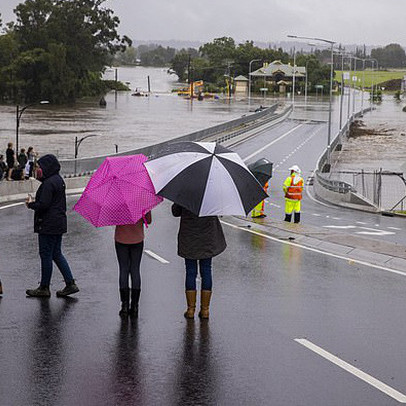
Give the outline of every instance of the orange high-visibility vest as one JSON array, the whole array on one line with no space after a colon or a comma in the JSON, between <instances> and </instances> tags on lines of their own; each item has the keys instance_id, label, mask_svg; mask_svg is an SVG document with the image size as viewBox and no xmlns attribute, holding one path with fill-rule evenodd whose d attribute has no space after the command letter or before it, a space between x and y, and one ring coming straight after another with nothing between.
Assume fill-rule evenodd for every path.
<instances>
[{"instance_id":1,"label":"orange high-visibility vest","mask_svg":"<svg viewBox=\"0 0 406 406\"><path fill-rule=\"evenodd\" d=\"M295 176L299 176L294 174L290 177L290 184L288 188L287 189L285 197L289 199L296 200L301 200L302 198L303 185L304 183L303 178L299 177L300 179L295 184Z\"/></svg>"}]
</instances>

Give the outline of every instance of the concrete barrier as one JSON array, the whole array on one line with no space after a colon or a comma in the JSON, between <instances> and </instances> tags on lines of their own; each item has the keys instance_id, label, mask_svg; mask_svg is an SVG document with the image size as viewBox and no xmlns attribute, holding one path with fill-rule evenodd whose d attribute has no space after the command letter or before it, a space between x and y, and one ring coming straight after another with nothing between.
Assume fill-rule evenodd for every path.
<instances>
[{"instance_id":1,"label":"concrete barrier","mask_svg":"<svg viewBox=\"0 0 406 406\"><path fill-rule=\"evenodd\" d=\"M31 193L34 197L36 192L40 185L40 182L34 179L31 179L23 181L0 181L0 203L4 203L16 201L23 200ZM84 189L90 179L90 175L81 177L65 179L67 194L80 193Z\"/></svg>"}]
</instances>

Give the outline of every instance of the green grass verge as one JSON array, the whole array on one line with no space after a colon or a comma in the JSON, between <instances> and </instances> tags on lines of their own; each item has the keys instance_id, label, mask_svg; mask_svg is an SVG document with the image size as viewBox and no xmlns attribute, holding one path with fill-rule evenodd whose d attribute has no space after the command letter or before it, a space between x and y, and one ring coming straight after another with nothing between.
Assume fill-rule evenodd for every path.
<instances>
[{"instance_id":1,"label":"green grass verge","mask_svg":"<svg viewBox=\"0 0 406 406\"><path fill-rule=\"evenodd\" d=\"M371 87L371 83L378 84L393 79L399 79L403 78L406 74L406 70L381 71L377 71L365 70L364 72L360 71L355 72L351 72L351 77L356 76L358 80L356 84L357 87L362 87L363 79L363 72L365 76L365 87ZM341 82L341 77L342 71L336 71L335 80ZM347 86L350 81L345 80L345 83Z\"/></svg>"}]
</instances>

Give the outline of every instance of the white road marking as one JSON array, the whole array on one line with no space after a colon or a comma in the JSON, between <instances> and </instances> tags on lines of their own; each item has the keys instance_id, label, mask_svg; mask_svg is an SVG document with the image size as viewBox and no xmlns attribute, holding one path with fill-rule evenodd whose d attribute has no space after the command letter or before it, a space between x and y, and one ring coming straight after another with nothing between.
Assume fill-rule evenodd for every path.
<instances>
[{"instance_id":1,"label":"white road marking","mask_svg":"<svg viewBox=\"0 0 406 406\"><path fill-rule=\"evenodd\" d=\"M144 250L145 253L151 257L155 259L164 264L169 264L169 261L166 260L155 253L149 250Z\"/></svg>"},{"instance_id":2,"label":"white road marking","mask_svg":"<svg viewBox=\"0 0 406 406\"><path fill-rule=\"evenodd\" d=\"M358 221L356 221L356 224L366 225L369 224L364 222Z\"/></svg>"},{"instance_id":3,"label":"white road marking","mask_svg":"<svg viewBox=\"0 0 406 406\"><path fill-rule=\"evenodd\" d=\"M360 231L356 232L357 234L366 235L382 236L387 235L392 235L396 234L395 232L380 230L370 228L366 227L358 227L365 230L371 230L369 231Z\"/></svg>"},{"instance_id":4,"label":"white road marking","mask_svg":"<svg viewBox=\"0 0 406 406\"><path fill-rule=\"evenodd\" d=\"M389 226L386 228L390 229L395 230L401 230L401 228L394 227Z\"/></svg>"},{"instance_id":5,"label":"white road marking","mask_svg":"<svg viewBox=\"0 0 406 406\"><path fill-rule=\"evenodd\" d=\"M357 226L349 225L344 226L334 225L326 225L322 227L326 228L343 229L352 229L357 228Z\"/></svg>"},{"instance_id":6,"label":"white road marking","mask_svg":"<svg viewBox=\"0 0 406 406\"><path fill-rule=\"evenodd\" d=\"M26 203L24 202L19 202L17 203L11 204L1 207L0 206L0 210L1 210L17 206L23 205Z\"/></svg>"},{"instance_id":7,"label":"white road marking","mask_svg":"<svg viewBox=\"0 0 406 406\"><path fill-rule=\"evenodd\" d=\"M349 225L344 226L334 225L325 225L324 228L343 229L356 229L358 228L362 230L368 230L366 231L356 231L355 233L357 234L364 235L383 236L388 235L392 235L396 234L395 232L376 229L365 227Z\"/></svg>"},{"instance_id":8,"label":"white road marking","mask_svg":"<svg viewBox=\"0 0 406 406\"><path fill-rule=\"evenodd\" d=\"M297 247L305 250L317 253L350 262L370 267L392 273L406 277L406 272L401 271L368 262L345 256L336 254L310 247L297 243L289 241L284 240L264 234L260 232L225 222L224 220L221 220L221 223L230 227L253 234L264 237L265 238L279 243Z\"/></svg>"},{"instance_id":9,"label":"white road marking","mask_svg":"<svg viewBox=\"0 0 406 406\"><path fill-rule=\"evenodd\" d=\"M321 217L321 215L316 213L312 213L312 215L317 217Z\"/></svg>"},{"instance_id":10,"label":"white road marking","mask_svg":"<svg viewBox=\"0 0 406 406\"><path fill-rule=\"evenodd\" d=\"M260 153L266 149L270 146L279 141L285 137L290 134L297 129L305 125L307 123L301 123L287 132L283 134L279 137L271 142L262 147L248 156L247 156L242 160L246 161L250 159L256 155Z\"/></svg>"},{"instance_id":11,"label":"white road marking","mask_svg":"<svg viewBox=\"0 0 406 406\"><path fill-rule=\"evenodd\" d=\"M296 338L294 341L304 346L315 353L329 361L348 372L377 389L401 403L406 403L406 395L405 395L386 384L348 363L335 356L329 352L325 350L311 342L305 339L300 339Z\"/></svg>"},{"instance_id":12,"label":"white road marking","mask_svg":"<svg viewBox=\"0 0 406 406\"><path fill-rule=\"evenodd\" d=\"M337 220L341 220L341 218L336 217L332 217L332 219Z\"/></svg>"}]
</instances>

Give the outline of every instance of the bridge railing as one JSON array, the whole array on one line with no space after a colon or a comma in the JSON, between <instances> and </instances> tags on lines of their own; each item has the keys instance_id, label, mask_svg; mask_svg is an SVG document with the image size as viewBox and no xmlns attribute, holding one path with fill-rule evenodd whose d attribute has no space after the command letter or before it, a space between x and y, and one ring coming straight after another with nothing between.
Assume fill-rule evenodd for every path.
<instances>
[{"instance_id":1,"label":"bridge railing","mask_svg":"<svg viewBox=\"0 0 406 406\"><path fill-rule=\"evenodd\" d=\"M342 144L343 139L347 137L349 133L351 124L354 120L362 116L363 114L372 110L372 108L367 108L362 111L360 111L352 115L341 129L336 135L330 145L330 151L326 150L323 154L319 159L316 168L315 175L322 185L331 191L334 191L338 193L347 193L351 191L356 192L353 186L344 182L331 179L331 175L330 168L326 171L327 162L329 151L330 153L330 157L332 156L332 152L336 150L338 146Z\"/></svg>"},{"instance_id":2,"label":"bridge railing","mask_svg":"<svg viewBox=\"0 0 406 406\"><path fill-rule=\"evenodd\" d=\"M61 160L61 174L66 177L71 177L91 174L99 167L106 157L113 156L121 156L139 154L143 154L147 156L151 156L157 151L165 147L169 143L183 141L199 141L219 135L215 140L222 143L225 139L229 139L249 130L274 120L280 119L281 115L288 113L286 111L280 114L275 114L278 104L273 105L253 114L245 115L239 118L201 130L164 142L118 153L86 158L70 159Z\"/></svg>"}]
</instances>

